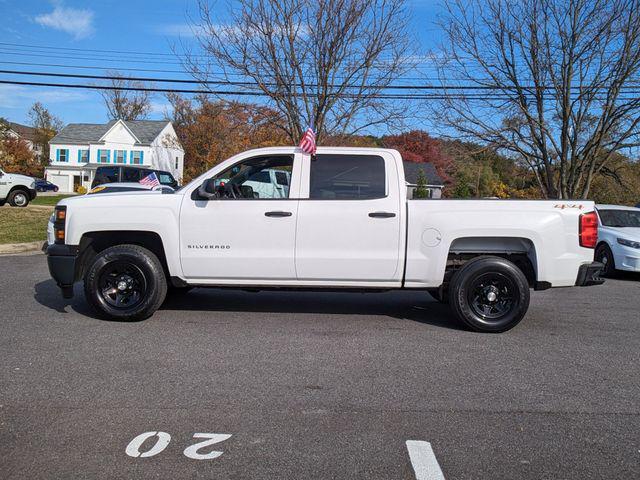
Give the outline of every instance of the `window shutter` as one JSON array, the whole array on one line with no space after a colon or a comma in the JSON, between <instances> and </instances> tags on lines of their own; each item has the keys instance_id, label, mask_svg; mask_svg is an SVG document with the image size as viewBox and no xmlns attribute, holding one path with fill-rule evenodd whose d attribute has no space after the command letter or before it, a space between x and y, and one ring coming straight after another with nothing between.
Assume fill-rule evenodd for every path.
<instances>
[{"instance_id":1,"label":"window shutter","mask_svg":"<svg viewBox=\"0 0 640 480\"><path fill-rule=\"evenodd\" d=\"M56 149L56 161L60 162L60 149Z\"/></svg>"},{"instance_id":2,"label":"window shutter","mask_svg":"<svg viewBox=\"0 0 640 480\"><path fill-rule=\"evenodd\" d=\"M81 163L82 159L82 150L80 149L78 149L78 153L77 157L78 157L77 159L78 163Z\"/></svg>"},{"instance_id":3,"label":"window shutter","mask_svg":"<svg viewBox=\"0 0 640 480\"><path fill-rule=\"evenodd\" d=\"M126 164L127 160L127 151L125 150L121 151L123 152L123 164Z\"/></svg>"},{"instance_id":4,"label":"window shutter","mask_svg":"<svg viewBox=\"0 0 640 480\"><path fill-rule=\"evenodd\" d=\"M105 151L107 152L107 163L111 163L111 151L109 150Z\"/></svg>"},{"instance_id":5,"label":"window shutter","mask_svg":"<svg viewBox=\"0 0 640 480\"><path fill-rule=\"evenodd\" d=\"M65 154L66 152L65 156L65 160L66 162L70 162L69 151L69 149L66 149Z\"/></svg>"},{"instance_id":6,"label":"window shutter","mask_svg":"<svg viewBox=\"0 0 640 480\"><path fill-rule=\"evenodd\" d=\"M145 152L141 151L140 152L140 164L143 164L144 162L143 157L143 153Z\"/></svg>"}]
</instances>

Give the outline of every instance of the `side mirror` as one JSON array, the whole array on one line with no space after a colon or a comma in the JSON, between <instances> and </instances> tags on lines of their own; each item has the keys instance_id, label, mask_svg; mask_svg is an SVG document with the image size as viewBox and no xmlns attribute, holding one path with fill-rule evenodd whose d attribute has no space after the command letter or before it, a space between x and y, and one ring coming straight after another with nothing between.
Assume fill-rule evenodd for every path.
<instances>
[{"instance_id":1,"label":"side mirror","mask_svg":"<svg viewBox=\"0 0 640 480\"><path fill-rule=\"evenodd\" d=\"M198 194L201 198L209 200L218 198L216 191L216 187L214 178L209 178L202 183L198 190Z\"/></svg>"}]
</instances>

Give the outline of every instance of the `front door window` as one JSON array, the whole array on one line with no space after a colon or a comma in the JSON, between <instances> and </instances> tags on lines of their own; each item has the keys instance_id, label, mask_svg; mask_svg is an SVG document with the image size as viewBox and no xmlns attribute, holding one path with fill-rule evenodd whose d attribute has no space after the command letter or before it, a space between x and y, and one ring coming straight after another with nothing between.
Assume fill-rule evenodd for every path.
<instances>
[{"instance_id":1,"label":"front door window","mask_svg":"<svg viewBox=\"0 0 640 480\"><path fill-rule=\"evenodd\" d=\"M289 182L293 165L293 157L289 155L278 155L252 158L236 164L217 175L213 180L213 186L217 197L227 199L284 199L289 198Z\"/></svg>"}]
</instances>

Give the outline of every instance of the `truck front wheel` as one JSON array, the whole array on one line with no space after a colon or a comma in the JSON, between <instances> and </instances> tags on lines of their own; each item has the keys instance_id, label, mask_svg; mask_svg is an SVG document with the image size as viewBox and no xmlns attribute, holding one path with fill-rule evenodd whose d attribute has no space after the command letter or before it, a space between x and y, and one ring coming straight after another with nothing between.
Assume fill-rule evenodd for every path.
<instances>
[{"instance_id":1,"label":"truck front wheel","mask_svg":"<svg viewBox=\"0 0 640 480\"><path fill-rule=\"evenodd\" d=\"M167 281L161 264L157 256L147 249L136 245L119 245L102 250L94 259L86 272L84 279L84 290L87 300L98 313L110 319L126 321L133 321L140 320L150 317L160 306L164 300L167 292Z\"/></svg>"},{"instance_id":2,"label":"truck front wheel","mask_svg":"<svg viewBox=\"0 0 640 480\"><path fill-rule=\"evenodd\" d=\"M25 207L29 204L30 198L28 193L23 190L18 189L11 192L9 196L8 200L11 206L16 207Z\"/></svg>"},{"instance_id":3,"label":"truck front wheel","mask_svg":"<svg viewBox=\"0 0 640 480\"><path fill-rule=\"evenodd\" d=\"M464 325L475 331L496 333L506 331L517 325L527 312L530 298L529 285L523 272L514 264L500 257L487 256L474 259L465 264L454 274L449 289L449 303L455 315Z\"/></svg>"}]
</instances>

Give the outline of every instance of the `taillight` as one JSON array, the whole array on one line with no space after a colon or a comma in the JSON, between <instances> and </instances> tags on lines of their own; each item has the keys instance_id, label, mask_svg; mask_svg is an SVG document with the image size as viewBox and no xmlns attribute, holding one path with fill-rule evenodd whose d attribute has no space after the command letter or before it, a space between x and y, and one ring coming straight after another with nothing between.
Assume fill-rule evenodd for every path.
<instances>
[{"instance_id":1,"label":"taillight","mask_svg":"<svg viewBox=\"0 0 640 480\"><path fill-rule=\"evenodd\" d=\"M66 206L55 206L54 227L54 235L56 244L64 244L65 242L66 233L65 229L66 225Z\"/></svg>"},{"instance_id":2,"label":"taillight","mask_svg":"<svg viewBox=\"0 0 640 480\"><path fill-rule=\"evenodd\" d=\"M589 213L581 214L579 220L579 240L580 246L587 248L596 248L598 237L598 224L597 215L594 211Z\"/></svg>"}]
</instances>

